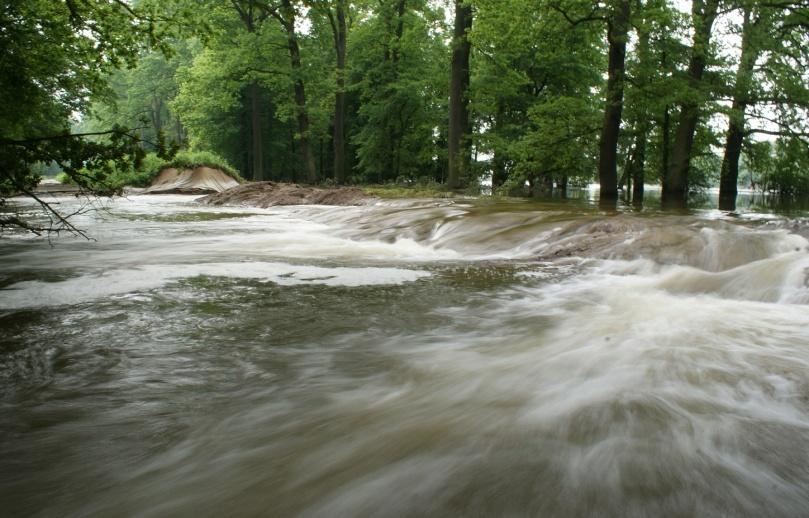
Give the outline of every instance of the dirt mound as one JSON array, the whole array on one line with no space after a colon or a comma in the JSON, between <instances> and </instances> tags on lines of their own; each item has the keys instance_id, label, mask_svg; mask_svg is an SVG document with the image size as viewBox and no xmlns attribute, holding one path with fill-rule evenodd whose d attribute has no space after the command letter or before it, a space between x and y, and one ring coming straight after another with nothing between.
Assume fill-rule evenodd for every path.
<instances>
[{"instance_id":1,"label":"dirt mound","mask_svg":"<svg viewBox=\"0 0 809 518\"><path fill-rule=\"evenodd\" d=\"M263 208L281 205L361 205L374 198L357 187L343 187L325 188L307 187L289 183L279 183L266 181L249 183L235 187L223 192L210 195L198 200L202 203L212 205L224 205L247 206Z\"/></svg>"},{"instance_id":2,"label":"dirt mound","mask_svg":"<svg viewBox=\"0 0 809 518\"><path fill-rule=\"evenodd\" d=\"M239 185L237 181L222 170L201 166L193 169L185 169L167 168L160 171L148 188L143 191L144 194L168 193L201 194L221 192Z\"/></svg>"}]
</instances>

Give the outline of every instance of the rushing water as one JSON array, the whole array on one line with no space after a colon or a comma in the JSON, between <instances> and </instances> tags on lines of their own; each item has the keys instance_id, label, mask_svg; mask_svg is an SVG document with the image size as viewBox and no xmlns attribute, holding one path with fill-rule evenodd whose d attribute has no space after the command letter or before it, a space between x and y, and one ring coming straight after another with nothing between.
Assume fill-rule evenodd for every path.
<instances>
[{"instance_id":1,"label":"rushing water","mask_svg":"<svg viewBox=\"0 0 809 518\"><path fill-rule=\"evenodd\" d=\"M76 219L97 241L62 237L52 245L19 233L0 239L0 514L7 516L756 516L807 516L809 497L809 221L799 218L701 211L691 214L603 213L584 203L401 201L358 207L289 207L263 210L202 208L183 196L135 196Z\"/></svg>"}]
</instances>

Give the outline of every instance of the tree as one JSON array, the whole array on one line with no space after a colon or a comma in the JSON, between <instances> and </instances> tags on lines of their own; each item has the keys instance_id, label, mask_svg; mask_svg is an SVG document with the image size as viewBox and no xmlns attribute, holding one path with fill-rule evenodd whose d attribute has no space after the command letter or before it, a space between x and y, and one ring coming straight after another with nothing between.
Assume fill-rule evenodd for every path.
<instances>
[{"instance_id":1,"label":"tree","mask_svg":"<svg viewBox=\"0 0 809 518\"><path fill-rule=\"evenodd\" d=\"M604 83L601 72L605 68L602 23L571 23L551 3L534 0L477 0L475 27L472 34L476 58L473 77L472 100L480 131L475 133L475 149L493 155L491 167L493 186L504 192L522 193L527 182L533 194L541 194L556 186L563 196L569 179L583 183L591 181L598 164L597 136L603 116L603 105L593 92L603 90Z\"/></svg>"},{"instance_id":2,"label":"tree","mask_svg":"<svg viewBox=\"0 0 809 518\"><path fill-rule=\"evenodd\" d=\"M76 121L76 115L86 112L92 101L109 92L106 77L108 73L124 65L133 66L142 48L159 45L172 26L172 17L184 15L178 10L160 13L150 2L142 2L135 7L121 1L99 0L76 1L26 0L6 0L0 14L0 103L3 107L0 119L0 199L14 193L24 193L36 198L53 219L54 225L49 228L32 228L15 217L0 218L0 225L22 225L36 231L78 230L52 207L35 196L32 191L39 179L32 167L38 163L56 163L81 186L98 190L113 164L136 161L142 156L138 135L128 128L113 126L101 131L79 134L72 132L71 127ZM157 19L167 22L164 28L156 29Z\"/></svg>"},{"instance_id":3,"label":"tree","mask_svg":"<svg viewBox=\"0 0 809 518\"><path fill-rule=\"evenodd\" d=\"M755 19L756 15L754 5L746 5L742 7L743 15L741 53L733 87L733 97L732 106L728 117L729 121L721 170L719 200L719 208L723 210L734 210L736 201L739 170L739 161L745 134L745 113L750 93L750 84L754 67L760 48L755 39L756 30L762 18Z\"/></svg>"},{"instance_id":4,"label":"tree","mask_svg":"<svg viewBox=\"0 0 809 518\"><path fill-rule=\"evenodd\" d=\"M172 42L169 55L159 51L140 53L135 67L117 70L108 75L109 95L101 97L91 104L78 127L81 131L88 132L102 131L114 125L133 128L137 127L144 149L154 149L148 142L158 142L163 137L178 147L183 146L186 140L186 131L172 105L178 93L179 85L176 76L178 70L189 65L198 49L196 44L181 41Z\"/></svg>"},{"instance_id":5,"label":"tree","mask_svg":"<svg viewBox=\"0 0 809 518\"><path fill-rule=\"evenodd\" d=\"M306 90L303 78L303 69L300 51L299 40L296 27L296 21L298 17L298 6L291 0L280 0L280 4L276 6L272 5L266 6L269 12L280 24L286 35L294 85L294 95L298 128L297 139L301 161L304 167L306 181L313 183L317 181L317 172L310 137L310 118Z\"/></svg>"},{"instance_id":6,"label":"tree","mask_svg":"<svg viewBox=\"0 0 809 518\"><path fill-rule=\"evenodd\" d=\"M666 175L663 181L663 201L665 205L673 207L685 206L687 199L690 162L693 155L694 140L704 98L703 76L710 56L710 46L713 27L718 12L719 0L692 0L692 19L694 31L690 60L686 75L688 84L679 103L679 117L676 134Z\"/></svg>"},{"instance_id":7,"label":"tree","mask_svg":"<svg viewBox=\"0 0 809 518\"><path fill-rule=\"evenodd\" d=\"M333 131L332 135L334 159L334 177L335 183L340 184L344 183L346 179L345 168L346 159L345 155L346 147L345 129L346 125L346 88L345 81L346 73L348 32L347 13L350 6L348 0L315 0L310 3L316 10L324 14L328 20L332 35L335 54L335 91L333 121Z\"/></svg>"},{"instance_id":8,"label":"tree","mask_svg":"<svg viewBox=\"0 0 809 518\"><path fill-rule=\"evenodd\" d=\"M602 7L598 1L587 6L584 2L563 7L561 2L550 4L573 26L592 21L602 21L606 23L606 32L608 47L607 81L606 85L603 118L599 140L599 151L598 174L600 186L600 200L608 205L615 203L618 193L617 163L618 149L622 118L625 76L626 47L630 26L631 0L611 0ZM587 13L579 17L570 14L576 7L589 9Z\"/></svg>"},{"instance_id":9,"label":"tree","mask_svg":"<svg viewBox=\"0 0 809 518\"><path fill-rule=\"evenodd\" d=\"M261 87L255 78L248 86L248 93L250 101L251 141L252 145L251 150L252 159L250 168L251 176L254 180L264 180L264 146L262 140L261 105ZM252 35L259 31L270 13L264 8L264 4L258 0L231 0L231 4L243 23L245 30Z\"/></svg>"},{"instance_id":10,"label":"tree","mask_svg":"<svg viewBox=\"0 0 809 518\"><path fill-rule=\"evenodd\" d=\"M355 169L356 178L362 181L379 182L425 179L443 181L446 167L446 156L442 142L446 137L447 100L446 61L447 47L441 39L434 36L444 30L444 12L422 0L383 0L371 4L363 23L352 29L351 48L352 62L347 89L355 95L356 114L351 127L351 142L356 146L357 162Z\"/></svg>"},{"instance_id":11,"label":"tree","mask_svg":"<svg viewBox=\"0 0 809 518\"><path fill-rule=\"evenodd\" d=\"M806 129L806 110L809 106L809 90L803 71L809 61L808 39L809 23L809 8L802 3L785 0L780 2L739 2L739 8L743 14L741 51L732 88L732 105L728 115L728 123L720 184L720 209L734 211L739 177L739 162L745 147L745 139L757 133L783 137L798 143L809 135ZM748 120L753 121L752 127L747 127ZM782 144L776 149L786 149ZM751 143L747 143L747 148L752 149Z\"/></svg>"},{"instance_id":12,"label":"tree","mask_svg":"<svg viewBox=\"0 0 809 518\"><path fill-rule=\"evenodd\" d=\"M471 131L469 113L469 97L468 90L470 82L470 65L471 45L468 34L472 27L473 15L471 4L466 0L455 0L455 11L452 46L452 55L450 67L449 131L448 136L448 171L447 186L451 189L457 189L460 185L462 176L468 173L471 156Z\"/></svg>"},{"instance_id":13,"label":"tree","mask_svg":"<svg viewBox=\"0 0 809 518\"><path fill-rule=\"evenodd\" d=\"M617 199L617 151L623 105L626 46L629 30L630 15L631 9L629 0L615 0L610 2L607 20L607 39L609 44L608 57L608 76L606 92L606 103L604 113L604 121L599 142L599 167L600 197L602 201L611 202Z\"/></svg>"},{"instance_id":14,"label":"tree","mask_svg":"<svg viewBox=\"0 0 809 518\"><path fill-rule=\"evenodd\" d=\"M632 202L637 205L642 204L644 193L646 154L648 139L648 134L651 128L651 116L649 108L650 98L648 91L653 81L653 73L650 66L653 61L650 45L650 31L645 18L641 17L635 29L638 36L636 51L636 65L633 70L636 87L634 92L630 86L629 92L630 108L626 117L629 122L630 129L628 133L631 140L624 175L627 185L632 184Z\"/></svg>"},{"instance_id":15,"label":"tree","mask_svg":"<svg viewBox=\"0 0 809 518\"><path fill-rule=\"evenodd\" d=\"M619 146L623 149L624 170L618 185L626 187L627 195L631 185L633 205L642 205L644 196L644 185L663 177L656 171L665 167L668 153L669 107L678 88L672 76L679 63L677 59L681 45L675 28L680 25L677 12L664 0L635 0L631 22L637 37L633 52L627 56L626 86L623 117L625 126Z\"/></svg>"}]
</instances>

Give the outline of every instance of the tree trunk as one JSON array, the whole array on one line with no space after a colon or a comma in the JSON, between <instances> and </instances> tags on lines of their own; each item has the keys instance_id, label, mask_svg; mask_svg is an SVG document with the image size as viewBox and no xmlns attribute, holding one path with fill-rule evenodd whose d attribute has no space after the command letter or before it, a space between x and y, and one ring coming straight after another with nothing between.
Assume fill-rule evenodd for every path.
<instances>
[{"instance_id":1,"label":"tree trunk","mask_svg":"<svg viewBox=\"0 0 809 518\"><path fill-rule=\"evenodd\" d=\"M686 205L688 190L688 178L695 134L700 114L700 103L694 100L695 92L700 88L706 64L713 24L717 15L719 0L694 0L692 6L692 15L694 22L694 36L689 67L687 72L690 92L686 99L680 103L680 116L662 194L664 206L673 207L682 207Z\"/></svg>"},{"instance_id":2,"label":"tree trunk","mask_svg":"<svg viewBox=\"0 0 809 518\"><path fill-rule=\"evenodd\" d=\"M263 162L263 149L261 115L260 104L260 87L255 80L248 87L248 94L250 105L249 111L251 142L248 165L253 180L260 181L264 179ZM245 5L233 1L232 5L239 15L248 33L254 34L260 24L256 15L256 6L252 1Z\"/></svg>"},{"instance_id":3,"label":"tree trunk","mask_svg":"<svg viewBox=\"0 0 809 518\"><path fill-rule=\"evenodd\" d=\"M492 164L493 162L492 183L492 189L495 190L503 185L507 179L507 174L505 160L500 151L495 150L493 155Z\"/></svg>"},{"instance_id":4,"label":"tree trunk","mask_svg":"<svg viewBox=\"0 0 809 518\"><path fill-rule=\"evenodd\" d=\"M155 136L158 137L163 130L162 111L163 104L161 99L156 96L152 98L150 114L152 121L153 126L155 131Z\"/></svg>"},{"instance_id":5,"label":"tree trunk","mask_svg":"<svg viewBox=\"0 0 809 518\"><path fill-rule=\"evenodd\" d=\"M623 193L625 200L629 201L630 197L630 193L632 186L633 177L625 171L626 175L625 181L622 185Z\"/></svg>"},{"instance_id":6,"label":"tree trunk","mask_svg":"<svg viewBox=\"0 0 809 518\"><path fill-rule=\"evenodd\" d=\"M719 198L719 210L735 210L736 204L739 164L745 133L745 112L749 95L750 81L755 62L758 56L758 52L752 39L755 25L751 18L751 11L748 7L744 13L744 19L740 60L736 75L733 104L729 116L729 123L721 171Z\"/></svg>"},{"instance_id":7,"label":"tree trunk","mask_svg":"<svg viewBox=\"0 0 809 518\"><path fill-rule=\"evenodd\" d=\"M392 54L392 60L394 64L398 63L400 52L400 47L404 29L404 16L406 9L406 0L398 0L396 8L396 12L397 18L395 30L395 41Z\"/></svg>"},{"instance_id":8,"label":"tree trunk","mask_svg":"<svg viewBox=\"0 0 809 518\"><path fill-rule=\"evenodd\" d=\"M390 75L385 78L377 88L386 96L395 94L395 85L398 79L398 69L401 52L401 41L404 30L404 17L407 6L407 0L396 0L394 4L384 3L380 0L383 8L382 13L385 22L386 34L384 42L383 60L387 64ZM382 159L384 165L377 181L383 182L383 178L394 179L398 177L400 166L396 158L399 154L402 146L402 141L403 128L396 128L394 112L390 109L386 112L383 128L380 124L379 131L383 133L387 152ZM401 111L402 106L394 106L390 107ZM393 9L388 8L393 4Z\"/></svg>"},{"instance_id":9,"label":"tree trunk","mask_svg":"<svg viewBox=\"0 0 809 518\"><path fill-rule=\"evenodd\" d=\"M642 205L644 196L645 168L647 138L646 131L647 125L643 124L640 131L637 135L631 163L632 180L633 184L632 193L632 200L634 205Z\"/></svg>"},{"instance_id":10,"label":"tree trunk","mask_svg":"<svg viewBox=\"0 0 809 518\"><path fill-rule=\"evenodd\" d=\"M294 80L294 89L298 129L298 146L307 182L312 183L317 182L317 170L310 142L309 129L310 124L304 83L301 76L302 70L298 40L295 31L295 15L291 0L281 0L284 16L283 27L287 35L287 44L289 52Z\"/></svg>"},{"instance_id":11,"label":"tree trunk","mask_svg":"<svg viewBox=\"0 0 809 518\"><path fill-rule=\"evenodd\" d=\"M469 169L471 151L469 130L468 93L470 78L470 63L471 44L468 38L468 32L472 26L472 9L470 4L463 0L455 0L455 15L450 76L449 122L448 143L448 171L447 186L451 189L460 188L461 178Z\"/></svg>"},{"instance_id":12,"label":"tree trunk","mask_svg":"<svg viewBox=\"0 0 809 518\"><path fill-rule=\"evenodd\" d=\"M296 154L296 150L297 146L296 141L296 134L294 131L290 131L290 149L293 156ZM290 178L293 183L298 181L297 168L293 166L290 169Z\"/></svg>"},{"instance_id":13,"label":"tree trunk","mask_svg":"<svg viewBox=\"0 0 809 518\"><path fill-rule=\"evenodd\" d=\"M508 180L508 174L506 168L506 158L503 152L498 148L501 146L495 145L493 151L492 166L492 189L494 195L494 190L503 185ZM492 124L495 134L498 134L505 114L504 102L498 99L495 117Z\"/></svg>"},{"instance_id":14,"label":"tree trunk","mask_svg":"<svg viewBox=\"0 0 809 518\"><path fill-rule=\"evenodd\" d=\"M666 104L664 108L663 119L661 130L661 165L660 172L661 182L664 189L667 184L667 179L669 170L670 148L671 119L670 112L670 105Z\"/></svg>"},{"instance_id":15,"label":"tree trunk","mask_svg":"<svg viewBox=\"0 0 809 518\"><path fill-rule=\"evenodd\" d=\"M719 210L733 211L736 207L737 188L739 168L739 162L744 138L743 121L738 121L731 120L729 125L721 170L719 198ZM733 109L737 110L737 104L734 100ZM739 106L738 109L744 110L744 106Z\"/></svg>"},{"instance_id":16,"label":"tree trunk","mask_svg":"<svg viewBox=\"0 0 809 518\"><path fill-rule=\"evenodd\" d=\"M650 99L648 94L644 93L640 101L636 101L638 108L634 110L635 122L633 126L634 132L634 142L629 160L628 175L631 186L631 199L634 206L642 206L644 194L646 151L651 124L648 106ZM636 50L639 71L636 78L639 84L643 85L648 84L653 80L650 71L653 65L653 56L650 46L650 33L643 23L642 27L637 29L638 40ZM663 122L664 126L663 131L668 132L668 109L666 109ZM665 71L666 59L665 52L662 52L660 67ZM667 135L664 140L667 148Z\"/></svg>"},{"instance_id":17,"label":"tree trunk","mask_svg":"<svg viewBox=\"0 0 809 518\"><path fill-rule=\"evenodd\" d=\"M251 123L252 159L251 163L252 175L252 179L256 181L264 181L263 154L262 127L261 122L260 99L260 86L254 81L249 86L249 93L251 106L250 115Z\"/></svg>"},{"instance_id":18,"label":"tree trunk","mask_svg":"<svg viewBox=\"0 0 809 518\"><path fill-rule=\"evenodd\" d=\"M336 84L334 122L333 135L334 157L334 177L337 184L345 183L345 109L346 105L345 76L347 41L347 31L345 7L345 0L336 0L335 15L336 20L332 20L336 55Z\"/></svg>"},{"instance_id":19,"label":"tree trunk","mask_svg":"<svg viewBox=\"0 0 809 518\"><path fill-rule=\"evenodd\" d=\"M174 121L175 125L175 132L177 145L181 147L183 146L185 139L185 131L181 121L178 116Z\"/></svg>"},{"instance_id":20,"label":"tree trunk","mask_svg":"<svg viewBox=\"0 0 809 518\"><path fill-rule=\"evenodd\" d=\"M630 0L614 0L608 30L609 54L608 75L605 110L599 146L600 151L599 158L600 199L614 201L618 198L617 159L617 149L623 106L626 46L629 27L630 7Z\"/></svg>"},{"instance_id":21,"label":"tree trunk","mask_svg":"<svg viewBox=\"0 0 809 518\"><path fill-rule=\"evenodd\" d=\"M323 138L319 138L319 148L318 165L319 177L325 177L324 160L325 153L324 150L324 145Z\"/></svg>"}]
</instances>

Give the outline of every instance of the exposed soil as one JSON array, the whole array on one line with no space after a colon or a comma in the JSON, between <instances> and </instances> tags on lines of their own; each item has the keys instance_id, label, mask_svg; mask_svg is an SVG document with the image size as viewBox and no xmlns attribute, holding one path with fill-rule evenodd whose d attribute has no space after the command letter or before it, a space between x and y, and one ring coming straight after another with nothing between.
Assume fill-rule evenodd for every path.
<instances>
[{"instance_id":1,"label":"exposed soil","mask_svg":"<svg viewBox=\"0 0 809 518\"><path fill-rule=\"evenodd\" d=\"M322 188L301 186L297 184L266 181L248 183L217 193L206 196L197 201L209 205L246 206L263 208L281 205L362 205L376 198L355 187L344 187Z\"/></svg>"},{"instance_id":2,"label":"exposed soil","mask_svg":"<svg viewBox=\"0 0 809 518\"><path fill-rule=\"evenodd\" d=\"M168 167L161 170L152 181L150 186L143 191L144 194L205 194L222 192L228 189L239 185L238 181L233 178L222 170L203 166L192 168L179 169L172 167Z\"/></svg>"}]
</instances>

